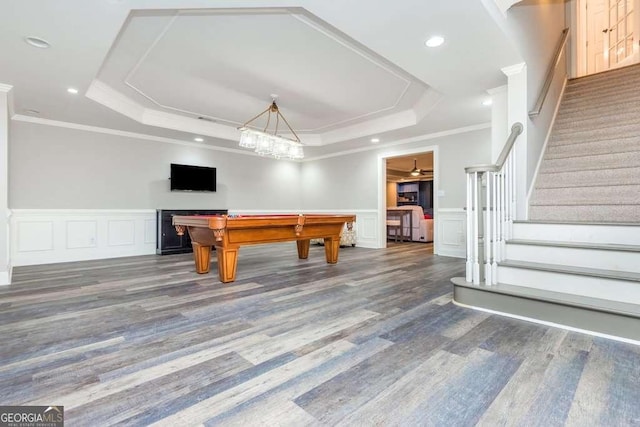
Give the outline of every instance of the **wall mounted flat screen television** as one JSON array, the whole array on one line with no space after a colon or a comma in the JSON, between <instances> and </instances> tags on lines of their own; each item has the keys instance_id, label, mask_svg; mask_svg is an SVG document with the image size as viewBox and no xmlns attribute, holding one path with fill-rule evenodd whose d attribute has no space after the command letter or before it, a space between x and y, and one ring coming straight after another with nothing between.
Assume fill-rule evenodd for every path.
<instances>
[{"instance_id":1,"label":"wall mounted flat screen television","mask_svg":"<svg viewBox=\"0 0 640 427\"><path fill-rule=\"evenodd\" d=\"M175 164L171 163L170 185L171 191L191 191L216 192L216 168L209 167Z\"/></svg>"}]
</instances>

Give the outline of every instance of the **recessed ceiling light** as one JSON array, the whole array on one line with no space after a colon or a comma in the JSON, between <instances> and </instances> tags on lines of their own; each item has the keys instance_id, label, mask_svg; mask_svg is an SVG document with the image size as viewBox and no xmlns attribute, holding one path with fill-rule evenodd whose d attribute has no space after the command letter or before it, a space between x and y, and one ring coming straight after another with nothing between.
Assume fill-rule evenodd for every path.
<instances>
[{"instance_id":1,"label":"recessed ceiling light","mask_svg":"<svg viewBox=\"0 0 640 427\"><path fill-rule=\"evenodd\" d=\"M72 94L76 94L78 93L78 89L70 87L70 88L67 89L67 92Z\"/></svg>"},{"instance_id":2,"label":"recessed ceiling light","mask_svg":"<svg viewBox=\"0 0 640 427\"><path fill-rule=\"evenodd\" d=\"M204 140L204 139L200 137L196 137L195 139L194 137L194 141L199 142L203 142Z\"/></svg>"},{"instance_id":3,"label":"recessed ceiling light","mask_svg":"<svg viewBox=\"0 0 640 427\"><path fill-rule=\"evenodd\" d=\"M444 42L444 38L440 36L431 36L424 44L428 47L437 47L443 44Z\"/></svg>"},{"instance_id":4,"label":"recessed ceiling light","mask_svg":"<svg viewBox=\"0 0 640 427\"><path fill-rule=\"evenodd\" d=\"M380 139L378 138L373 138L369 141L372 143L379 143L380 141Z\"/></svg>"},{"instance_id":5,"label":"recessed ceiling light","mask_svg":"<svg viewBox=\"0 0 640 427\"><path fill-rule=\"evenodd\" d=\"M35 47L45 49L50 47L50 43L45 40L38 37L30 36L24 38L25 42Z\"/></svg>"},{"instance_id":6,"label":"recessed ceiling light","mask_svg":"<svg viewBox=\"0 0 640 427\"><path fill-rule=\"evenodd\" d=\"M492 99L488 99L484 101L483 100L482 105L487 106L491 106L492 104Z\"/></svg>"}]
</instances>

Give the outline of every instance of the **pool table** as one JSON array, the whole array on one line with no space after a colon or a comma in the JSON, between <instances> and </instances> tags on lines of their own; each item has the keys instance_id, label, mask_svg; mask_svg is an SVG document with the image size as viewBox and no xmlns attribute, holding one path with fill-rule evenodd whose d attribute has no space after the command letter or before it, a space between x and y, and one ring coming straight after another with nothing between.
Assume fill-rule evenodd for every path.
<instances>
[{"instance_id":1,"label":"pool table","mask_svg":"<svg viewBox=\"0 0 640 427\"><path fill-rule=\"evenodd\" d=\"M219 279L222 283L229 283L235 280L239 246L290 241L296 241L299 259L307 259L309 251L310 239L323 238L325 243L325 254L327 263L335 264L338 260L340 238L345 222L350 230L355 219L355 215L301 214L299 215L263 215L233 216L229 215L201 216L173 216L172 223L180 236L187 230L191 238L197 274L209 273L211 251L212 245L216 250Z\"/></svg>"}]
</instances>

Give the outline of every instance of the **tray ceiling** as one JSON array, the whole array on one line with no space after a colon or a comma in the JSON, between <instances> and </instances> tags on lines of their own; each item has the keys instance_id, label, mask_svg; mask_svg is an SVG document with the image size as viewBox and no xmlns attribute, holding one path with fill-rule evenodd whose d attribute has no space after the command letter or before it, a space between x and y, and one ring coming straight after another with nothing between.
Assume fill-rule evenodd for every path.
<instances>
[{"instance_id":1,"label":"tray ceiling","mask_svg":"<svg viewBox=\"0 0 640 427\"><path fill-rule=\"evenodd\" d=\"M323 156L371 146L374 137L384 144L452 130L485 125L490 121L490 109L482 106L488 90L507 83L502 68L522 61L488 9L491 1L459 0L448 2L437 0L388 2L383 0L357 0L337 3L320 0L273 0L269 2L250 0L162 0L134 1L110 0L50 2L24 0L0 5L0 83L11 86L13 118L109 129L191 142L197 137L205 139L202 143L237 150L238 126L266 108L271 101L271 94L277 94L279 108L307 146L307 156ZM433 33L445 36L445 45L435 49L425 48L424 41ZM37 36L51 43L50 49L38 49L23 42L26 36ZM75 97L65 91L71 85L79 90Z\"/></svg>"}]
</instances>

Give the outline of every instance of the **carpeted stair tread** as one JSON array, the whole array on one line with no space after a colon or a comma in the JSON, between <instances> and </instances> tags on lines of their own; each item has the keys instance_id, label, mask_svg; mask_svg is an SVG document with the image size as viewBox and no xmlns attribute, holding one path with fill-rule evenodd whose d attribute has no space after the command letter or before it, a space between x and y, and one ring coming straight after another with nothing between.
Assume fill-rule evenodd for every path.
<instances>
[{"instance_id":1,"label":"carpeted stair tread","mask_svg":"<svg viewBox=\"0 0 640 427\"><path fill-rule=\"evenodd\" d=\"M631 167L624 167L624 168L566 171L550 173L540 173L536 182L536 188L561 188L605 186L618 186L620 182L624 182L628 185L640 185L640 175L637 168ZM640 194L638 198L640 201Z\"/></svg>"},{"instance_id":2,"label":"carpeted stair tread","mask_svg":"<svg viewBox=\"0 0 640 427\"><path fill-rule=\"evenodd\" d=\"M640 134L640 121L632 124L612 125L603 128L589 126L588 129L586 126L574 129L572 132L554 133L552 139L561 141L572 140L590 140L616 137L620 137Z\"/></svg>"},{"instance_id":3,"label":"carpeted stair tread","mask_svg":"<svg viewBox=\"0 0 640 427\"><path fill-rule=\"evenodd\" d=\"M640 67L638 63L630 66L595 74L569 79L567 85L567 89L572 90L580 90L586 88L610 87L619 85L620 78L626 81L632 81L640 78Z\"/></svg>"},{"instance_id":4,"label":"carpeted stair tread","mask_svg":"<svg viewBox=\"0 0 640 427\"><path fill-rule=\"evenodd\" d=\"M609 96L616 94L625 93L625 88L640 86L640 74L630 77L625 83L625 85L615 84L616 83L610 84L586 85L582 87L573 85L569 82L566 88L565 93L566 97L561 101L566 102L573 102L578 99L593 97L598 95L603 96Z\"/></svg>"},{"instance_id":5,"label":"carpeted stair tread","mask_svg":"<svg viewBox=\"0 0 640 427\"><path fill-rule=\"evenodd\" d=\"M640 96L637 92L639 85L635 84L628 87L622 85L608 91L586 91L583 93L575 93L570 96L565 97L562 101L562 107L571 108L579 105L584 106L588 103L594 103L599 106L608 105L617 99L624 98L628 102L637 100Z\"/></svg>"},{"instance_id":6,"label":"carpeted stair tread","mask_svg":"<svg viewBox=\"0 0 640 427\"><path fill-rule=\"evenodd\" d=\"M531 205L529 208L529 218L533 221L573 222L588 223L592 222L603 223L627 223L640 224L640 205L617 205L555 206L545 205L539 206Z\"/></svg>"},{"instance_id":7,"label":"carpeted stair tread","mask_svg":"<svg viewBox=\"0 0 640 427\"><path fill-rule=\"evenodd\" d=\"M582 140L567 140L563 141L555 140L550 140L547 146L547 150L545 154L545 158L583 157L589 155L597 155L601 154L640 151L640 135L628 137L609 139L599 139L586 141Z\"/></svg>"},{"instance_id":8,"label":"carpeted stair tread","mask_svg":"<svg viewBox=\"0 0 640 427\"><path fill-rule=\"evenodd\" d=\"M608 117L615 119L619 113L630 113L637 112L640 107L640 99L634 100L630 100L625 98L622 103L620 100L612 100L609 104L597 103L593 102L589 103L584 103L570 108L566 107L559 109L556 119L556 123L562 123L576 119L582 119Z\"/></svg>"},{"instance_id":9,"label":"carpeted stair tread","mask_svg":"<svg viewBox=\"0 0 640 427\"><path fill-rule=\"evenodd\" d=\"M574 78L568 79L568 86L572 88L597 87L604 85L613 86L619 84L620 79L631 80L640 76L640 64L634 64L632 65L602 72Z\"/></svg>"},{"instance_id":10,"label":"carpeted stair tread","mask_svg":"<svg viewBox=\"0 0 640 427\"><path fill-rule=\"evenodd\" d=\"M579 187L545 188L537 188L537 190L532 196L530 200L530 206L541 205L553 205L557 206L578 205L633 205L637 206L640 212L640 185L611 185L607 186Z\"/></svg>"},{"instance_id":11,"label":"carpeted stair tread","mask_svg":"<svg viewBox=\"0 0 640 427\"><path fill-rule=\"evenodd\" d=\"M626 153L614 153L566 158L544 159L540 167L539 173L546 173L581 170L594 170L616 168L623 167L627 168L632 167L640 167L640 152L630 152Z\"/></svg>"},{"instance_id":12,"label":"carpeted stair tread","mask_svg":"<svg viewBox=\"0 0 640 427\"><path fill-rule=\"evenodd\" d=\"M630 134L609 130L608 132L606 131L590 133L585 132L557 135L552 135L549 140L549 145L562 145L580 143L584 143L596 141L603 141L607 140L612 141L623 138L627 138L636 136L640 136L634 133Z\"/></svg>"},{"instance_id":13,"label":"carpeted stair tread","mask_svg":"<svg viewBox=\"0 0 640 427\"><path fill-rule=\"evenodd\" d=\"M568 133L573 133L582 129L587 125L591 129L615 129L615 127L633 125L638 123L638 111L620 111L607 114L603 114L591 117L584 117L576 114L569 118L562 120L556 120L553 131L557 135Z\"/></svg>"}]
</instances>

